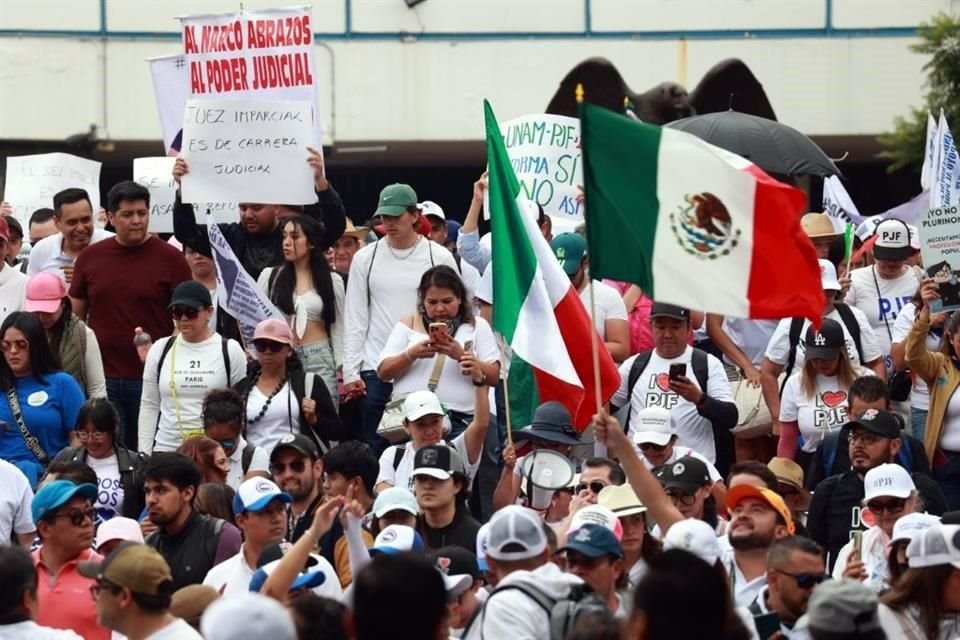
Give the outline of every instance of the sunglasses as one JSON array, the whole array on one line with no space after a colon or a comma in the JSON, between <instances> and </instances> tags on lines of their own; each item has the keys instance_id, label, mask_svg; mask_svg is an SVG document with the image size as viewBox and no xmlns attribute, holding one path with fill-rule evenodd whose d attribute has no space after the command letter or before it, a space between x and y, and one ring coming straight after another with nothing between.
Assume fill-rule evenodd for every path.
<instances>
[{"instance_id":1,"label":"sunglasses","mask_svg":"<svg viewBox=\"0 0 960 640\"><path fill-rule=\"evenodd\" d=\"M265 339L260 339L252 341L257 352L262 353L268 352L273 353L278 353L287 345L283 343Z\"/></svg>"},{"instance_id":2,"label":"sunglasses","mask_svg":"<svg viewBox=\"0 0 960 640\"><path fill-rule=\"evenodd\" d=\"M658 445L654 443L646 442L638 445L642 451L648 451L661 452L666 449L667 445Z\"/></svg>"},{"instance_id":3,"label":"sunglasses","mask_svg":"<svg viewBox=\"0 0 960 640\"><path fill-rule=\"evenodd\" d=\"M72 510L66 513L62 513L51 516L50 519L55 520L62 518L68 518L74 527L81 527L88 517L92 523L95 519L97 514L96 509L90 508L85 510Z\"/></svg>"},{"instance_id":4,"label":"sunglasses","mask_svg":"<svg viewBox=\"0 0 960 640\"><path fill-rule=\"evenodd\" d=\"M271 473L275 476L283 473L288 468L295 473L303 473L306 468L306 461L302 460L296 460L289 463L272 463L270 467Z\"/></svg>"},{"instance_id":5,"label":"sunglasses","mask_svg":"<svg viewBox=\"0 0 960 640\"><path fill-rule=\"evenodd\" d=\"M811 589L825 581L830 579L831 576L823 574L794 574L780 570L775 570L780 574L788 576L795 580L799 588L806 590Z\"/></svg>"},{"instance_id":6,"label":"sunglasses","mask_svg":"<svg viewBox=\"0 0 960 640\"><path fill-rule=\"evenodd\" d=\"M185 317L188 320L193 320L197 318L199 314L200 309L180 306L176 306L171 309L171 314L175 320L180 320Z\"/></svg>"},{"instance_id":7,"label":"sunglasses","mask_svg":"<svg viewBox=\"0 0 960 640\"><path fill-rule=\"evenodd\" d=\"M692 506L696 500L696 496L681 492L671 491L667 491L666 494L670 498L674 505L681 504L685 506Z\"/></svg>"},{"instance_id":8,"label":"sunglasses","mask_svg":"<svg viewBox=\"0 0 960 640\"><path fill-rule=\"evenodd\" d=\"M596 480L588 483L582 483L578 484L575 488L575 493L578 494L588 488L593 494L599 494L607 485L601 481Z\"/></svg>"},{"instance_id":9,"label":"sunglasses","mask_svg":"<svg viewBox=\"0 0 960 640\"><path fill-rule=\"evenodd\" d=\"M867 503L867 507L871 512L878 513L885 511L892 513L897 513L903 510L907 501L906 499L899 498L896 498L885 501L879 500L872 500Z\"/></svg>"},{"instance_id":10,"label":"sunglasses","mask_svg":"<svg viewBox=\"0 0 960 640\"><path fill-rule=\"evenodd\" d=\"M0 341L0 349L4 352L9 352L14 350L14 348L18 351L26 351L29 346L29 342L26 340L18 339L16 340L4 340Z\"/></svg>"}]
</instances>

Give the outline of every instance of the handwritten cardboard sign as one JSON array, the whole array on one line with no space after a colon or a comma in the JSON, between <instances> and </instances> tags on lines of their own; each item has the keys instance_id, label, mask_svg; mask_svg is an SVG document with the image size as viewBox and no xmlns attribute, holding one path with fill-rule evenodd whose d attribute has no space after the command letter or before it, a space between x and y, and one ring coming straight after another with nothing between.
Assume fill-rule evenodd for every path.
<instances>
[{"instance_id":1,"label":"handwritten cardboard sign","mask_svg":"<svg viewBox=\"0 0 960 640\"><path fill-rule=\"evenodd\" d=\"M919 235L923 264L928 276L937 283L940 299L931 302L931 311L935 313L960 309L960 204L932 209L918 219Z\"/></svg>"},{"instance_id":2,"label":"handwritten cardboard sign","mask_svg":"<svg viewBox=\"0 0 960 640\"><path fill-rule=\"evenodd\" d=\"M182 180L181 189L183 201L193 203L218 202L250 202L280 204L307 204L317 202L313 184L313 170L307 162L307 146L311 144L311 106L308 102L280 101L272 102L237 100L192 100L185 106L182 155L187 161L190 171Z\"/></svg>"},{"instance_id":3,"label":"handwritten cardboard sign","mask_svg":"<svg viewBox=\"0 0 960 640\"><path fill-rule=\"evenodd\" d=\"M171 173L176 158L160 156L138 158L134 159L133 166L134 180L147 188L151 195L150 208L150 231L156 233L170 233L174 232L173 209L177 185ZM237 202L227 203L204 203L195 205L195 219L200 224L206 224L205 212L210 209L218 223L237 222L239 216Z\"/></svg>"},{"instance_id":4,"label":"handwritten cardboard sign","mask_svg":"<svg viewBox=\"0 0 960 640\"><path fill-rule=\"evenodd\" d=\"M34 155L8 157L7 162L4 195L3 199L13 206L13 214L25 230L34 211L41 208L53 208L53 195L67 188L81 188L87 190L95 218L100 206L100 189L99 182L101 163L63 153L50 153Z\"/></svg>"}]
</instances>

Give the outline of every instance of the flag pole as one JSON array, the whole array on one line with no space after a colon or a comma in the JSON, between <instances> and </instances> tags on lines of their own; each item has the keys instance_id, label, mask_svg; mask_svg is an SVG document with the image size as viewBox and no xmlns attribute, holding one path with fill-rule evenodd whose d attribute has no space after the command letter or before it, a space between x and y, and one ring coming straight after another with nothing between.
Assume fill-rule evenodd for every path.
<instances>
[{"instance_id":1,"label":"flag pole","mask_svg":"<svg viewBox=\"0 0 960 640\"><path fill-rule=\"evenodd\" d=\"M592 319L596 316L594 287L593 280L588 271L586 275L590 301L590 318L591 340L595 401L596 401L595 413L600 414L602 410L601 393L601 383L599 349L599 336ZM583 103L584 95L583 84L577 83L575 90L576 101L578 105ZM584 229L589 247L589 225L585 224ZM586 206L584 206L584 220L586 217Z\"/></svg>"},{"instance_id":2,"label":"flag pole","mask_svg":"<svg viewBox=\"0 0 960 640\"><path fill-rule=\"evenodd\" d=\"M506 416L506 441L508 446L513 446L511 417L510 406L508 382L509 374L509 368L507 367L506 344L502 336L498 333L496 336L500 352L501 377L502 377L504 392L504 401Z\"/></svg>"}]
</instances>

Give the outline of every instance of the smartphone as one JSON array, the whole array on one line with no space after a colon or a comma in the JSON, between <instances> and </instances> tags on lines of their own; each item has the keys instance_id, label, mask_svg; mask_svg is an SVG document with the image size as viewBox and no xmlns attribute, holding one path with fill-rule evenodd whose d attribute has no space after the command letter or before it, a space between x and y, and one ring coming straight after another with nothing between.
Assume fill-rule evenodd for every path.
<instances>
[{"instance_id":1,"label":"smartphone","mask_svg":"<svg viewBox=\"0 0 960 640\"><path fill-rule=\"evenodd\" d=\"M445 341L448 337L448 329L446 323L442 322L433 322L429 324L428 331L432 342Z\"/></svg>"},{"instance_id":2,"label":"smartphone","mask_svg":"<svg viewBox=\"0 0 960 640\"><path fill-rule=\"evenodd\" d=\"M776 633L780 631L780 622L776 613L773 612L754 616L754 621L758 637L762 640L766 640Z\"/></svg>"},{"instance_id":3,"label":"smartphone","mask_svg":"<svg viewBox=\"0 0 960 640\"><path fill-rule=\"evenodd\" d=\"M862 558L862 540L863 532L858 530L859 531L853 531L851 535L852 537L854 550L858 557Z\"/></svg>"},{"instance_id":4,"label":"smartphone","mask_svg":"<svg viewBox=\"0 0 960 640\"><path fill-rule=\"evenodd\" d=\"M472 353L473 349L473 340L469 340L464 343L463 348L464 352L467 353Z\"/></svg>"},{"instance_id":5,"label":"smartphone","mask_svg":"<svg viewBox=\"0 0 960 640\"><path fill-rule=\"evenodd\" d=\"M675 380L681 377L685 377L686 375L687 367L685 363L677 363L675 364L671 364L669 368L669 380Z\"/></svg>"}]
</instances>

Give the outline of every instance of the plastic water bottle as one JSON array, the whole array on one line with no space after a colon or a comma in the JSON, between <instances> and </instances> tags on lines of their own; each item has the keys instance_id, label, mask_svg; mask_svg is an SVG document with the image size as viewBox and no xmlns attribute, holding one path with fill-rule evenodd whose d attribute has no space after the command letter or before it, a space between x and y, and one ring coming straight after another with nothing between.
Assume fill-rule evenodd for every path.
<instances>
[{"instance_id":1,"label":"plastic water bottle","mask_svg":"<svg viewBox=\"0 0 960 640\"><path fill-rule=\"evenodd\" d=\"M153 343L150 334L143 331L142 327L135 327L133 342L142 363L145 362L148 353Z\"/></svg>"}]
</instances>

